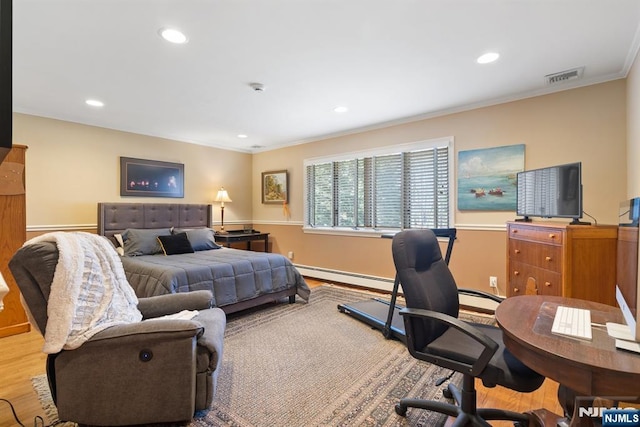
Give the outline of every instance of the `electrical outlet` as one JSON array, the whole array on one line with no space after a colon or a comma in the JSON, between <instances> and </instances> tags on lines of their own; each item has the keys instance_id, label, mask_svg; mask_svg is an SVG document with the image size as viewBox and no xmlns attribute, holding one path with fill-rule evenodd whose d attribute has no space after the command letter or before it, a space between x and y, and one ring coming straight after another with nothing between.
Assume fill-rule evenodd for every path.
<instances>
[{"instance_id":1,"label":"electrical outlet","mask_svg":"<svg viewBox=\"0 0 640 427\"><path fill-rule=\"evenodd\" d=\"M293 260L294 256L294 252L293 251L289 251L287 255L287 257L291 260Z\"/></svg>"},{"instance_id":2,"label":"electrical outlet","mask_svg":"<svg viewBox=\"0 0 640 427\"><path fill-rule=\"evenodd\" d=\"M498 280L496 276L490 276L489 280L489 284L491 288L497 288Z\"/></svg>"}]
</instances>

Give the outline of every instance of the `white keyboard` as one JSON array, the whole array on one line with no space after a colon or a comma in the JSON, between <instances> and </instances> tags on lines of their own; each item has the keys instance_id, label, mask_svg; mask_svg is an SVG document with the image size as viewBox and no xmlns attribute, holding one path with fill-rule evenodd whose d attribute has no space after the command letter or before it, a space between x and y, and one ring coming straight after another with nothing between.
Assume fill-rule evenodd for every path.
<instances>
[{"instance_id":1,"label":"white keyboard","mask_svg":"<svg viewBox=\"0 0 640 427\"><path fill-rule=\"evenodd\" d=\"M555 334L573 337L588 340L592 340L591 322L590 311L585 309L581 309L570 307L558 306L552 327L551 332Z\"/></svg>"}]
</instances>

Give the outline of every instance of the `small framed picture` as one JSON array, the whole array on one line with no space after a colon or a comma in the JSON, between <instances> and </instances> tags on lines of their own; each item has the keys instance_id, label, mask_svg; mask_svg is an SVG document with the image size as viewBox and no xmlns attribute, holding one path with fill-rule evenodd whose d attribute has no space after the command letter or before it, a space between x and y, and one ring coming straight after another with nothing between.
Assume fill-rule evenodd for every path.
<instances>
[{"instance_id":1,"label":"small framed picture","mask_svg":"<svg viewBox=\"0 0 640 427\"><path fill-rule=\"evenodd\" d=\"M127 196L150 197L171 197L180 198L184 197L184 165L179 163L173 163L124 157L120 157L120 196Z\"/></svg>"},{"instance_id":2,"label":"small framed picture","mask_svg":"<svg viewBox=\"0 0 640 427\"><path fill-rule=\"evenodd\" d=\"M285 169L280 171L271 171L262 173L262 204L288 203L288 173Z\"/></svg>"}]
</instances>

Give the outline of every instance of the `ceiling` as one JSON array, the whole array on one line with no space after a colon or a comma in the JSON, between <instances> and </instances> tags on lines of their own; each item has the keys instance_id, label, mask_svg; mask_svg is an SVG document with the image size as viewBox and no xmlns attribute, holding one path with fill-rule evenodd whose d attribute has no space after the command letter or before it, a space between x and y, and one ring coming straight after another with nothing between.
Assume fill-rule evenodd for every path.
<instances>
[{"instance_id":1,"label":"ceiling","mask_svg":"<svg viewBox=\"0 0 640 427\"><path fill-rule=\"evenodd\" d=\"M13 0L13 111L244 152L257 152L353 132L626 77L639 46L640 0L152 0ZM549 85L544 76L584 66L582 78ZM187 44L170 44L159 36L159 28L178 28L190 38ZM500 59L481 66L475 60L485 52L499 52ZM105 102L101 109L84 104L89 97ZM264 84L264 91L254 91L249 85L256 82ZM338 106L349 107L343 114L333 111Z\"/></svg>"}]
</instances>

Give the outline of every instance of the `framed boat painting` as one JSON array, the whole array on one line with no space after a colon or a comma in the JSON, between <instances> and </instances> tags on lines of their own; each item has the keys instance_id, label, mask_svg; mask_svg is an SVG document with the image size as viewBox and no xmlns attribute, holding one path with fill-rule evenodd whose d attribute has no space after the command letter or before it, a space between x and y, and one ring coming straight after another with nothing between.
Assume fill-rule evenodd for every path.
<instances>
[{"instance_id":1,"label":"framed boat painting","mask_svg":"<svg viewBox=\"0 0 640 427\"><path fill-rule=\"evenodd\" d=\"M514 145L463 151L458 152L457 190L458 210L463 211L516 211L516 177L517 173L524 170L524 162L525 144Z\"/></svg>"}]
</instances>

